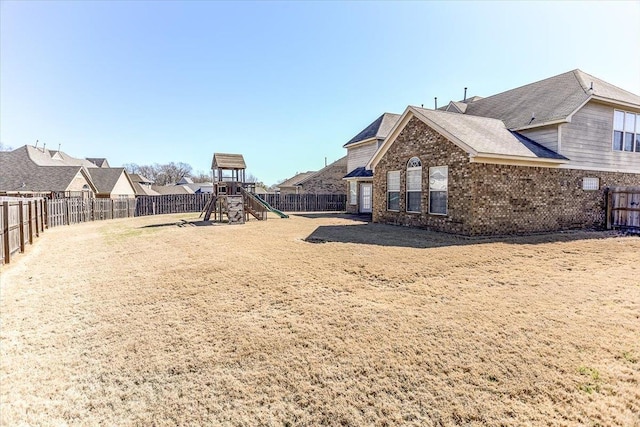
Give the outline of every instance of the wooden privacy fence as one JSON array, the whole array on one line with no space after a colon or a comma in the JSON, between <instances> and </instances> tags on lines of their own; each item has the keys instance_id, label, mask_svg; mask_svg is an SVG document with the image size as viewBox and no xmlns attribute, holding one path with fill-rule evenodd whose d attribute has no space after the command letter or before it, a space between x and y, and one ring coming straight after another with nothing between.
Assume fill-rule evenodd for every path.
<instances>
[{"instance_id":1,"label":"wooden privacy fence","mask_svg":"<svg viewBox=\"0 0 640 427\"><path fill-rule=\"evenodd\" d=\"M121 218L133 217L135 213L136 202L135 199L102 199L80 198L64 198L60 199L46 200L48 224L49 228L64 225L68 225L91 221Z\"/></svg>"},{"instance_id":2,"label":"wooden privacy fence","mask_svg":"<svg viewBox=\"0 0 640 427\"><path fill-rule=\"evenodd\" d=\"M274 208L281 211L296 212L342 211L346 210L346 195L342 194L288 194L284 195L280 194L261 194L259 196Z\"/></svg>"},{"instance_id":3,"label":"wooden privacy fence","mask_svg":"<svg viewBox=\"0 0 640 427\"><path fill-rule=\"evenodd\" d=\"M614 187L607 190L607 229L618 228L622 228L637 232L640 232L640 187Z\"/></svg>"},{"instance_id":4,"label":"wooden privacy fence","mask_svg":"<svg viewBox=\"0 0 640 427\"><path fill-rule=\"evenodd\" d=\"M153 196L138 196L135 216L143 216L161 214L196 212L201 212L204 208L211 195L209 194L201 193L197 194L165 195Z\"/></svg>"},{"instance_id":5,"label":"wooden privacy fence","mask_svg":"<svg viewBox=\"0 0 640 427\"><path fill-rule=\"evenodd\" d=\"M17 252L24 252L26 244L33 244L34 238L39 236L44 230L46 220L44 199L40 198L22 198L0 197L0 264L6 264L10 262L12 256Z\"/></svg>"}]
</instances>

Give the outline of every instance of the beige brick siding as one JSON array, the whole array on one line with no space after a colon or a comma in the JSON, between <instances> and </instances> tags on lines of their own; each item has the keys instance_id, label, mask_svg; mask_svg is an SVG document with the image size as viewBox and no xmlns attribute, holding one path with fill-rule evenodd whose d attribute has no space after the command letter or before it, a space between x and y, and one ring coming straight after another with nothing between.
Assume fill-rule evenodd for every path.
<instances>
[{"instance_id":1,"label":"beige brick siding","mask_svg":"<svg viewBox=\"0 0 640 427\"><path fill-rule=\"evenodd\" d=\"M329 165L314 175L304 182L298 192L300 194L348 194L346 191L345 182L342 178L347 174L347 158L346 156Z\"/></svg>"},{"instance_id":2,"label":"beige brick siding","mask_svg":"<svg viewBox=\"0 0 640 427\"><path fill-rule=\"evenodd\" d=\"M373 221L378 222L423 227L441 231L467 235L493 235L563 230L567 229L601 227L605 225L605 188L609 186L640 186L640 175L565 169L470 163L467 153L414 117L409 122L377 166L374 175L374 204ZM428 214L428 168L433 166L448 166L448 212L445 216ZM422 213L406 213L406 163L414 155L422 160ZM401 170L400 212L386 211L386 171ZM600 179L600 189L596 191L581 190L583 177L596 177Z\"/></svg>"}]
</instances>

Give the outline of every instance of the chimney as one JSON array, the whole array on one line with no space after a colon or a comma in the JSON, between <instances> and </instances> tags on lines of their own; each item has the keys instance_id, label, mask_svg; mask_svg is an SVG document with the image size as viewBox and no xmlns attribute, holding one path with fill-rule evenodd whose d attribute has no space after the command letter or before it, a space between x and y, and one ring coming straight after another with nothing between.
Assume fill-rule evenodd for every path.
<instances>
[{"instance_id":1,"label":"chimney","mask_svg":"<svg viewBox=\"0 0 640 427\"><path fill-rule=\"evenodd\" d=\"M435 106L434 110L435 108L437 111L438 106L437 108L437 97L434 97L434 102Z\"/></svg>"},{"instance_id":2,"label":"chimney","mask_svg":"<svg viewBox=\"0 0 640 427\"><path fill-rule=\"evenodd\" d=\"M464 95L463 102L466 102L467 94L467 87L465 87L464 90Z\"/></svg>"}]
</instances>

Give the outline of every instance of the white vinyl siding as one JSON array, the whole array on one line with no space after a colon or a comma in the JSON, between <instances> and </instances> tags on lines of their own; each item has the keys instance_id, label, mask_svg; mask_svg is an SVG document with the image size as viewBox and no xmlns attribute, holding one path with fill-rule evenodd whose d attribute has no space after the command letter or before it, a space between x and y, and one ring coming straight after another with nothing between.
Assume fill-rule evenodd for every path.
<instances>
[{"instance_id":1,"label":"white vinyl siding","mask_svg":"<svg viewBox=\"0 0 640 427\"><path fill-rule=\"evenodd\" d=\"M553 125L533 129L518 131L523 135L535 141L540 144L546 148L556 152L559 150L558 145L558 125Z\"/></svg>"},{"instance_id":2,"label":"white vinyl siding","mask_svg":"<svg viewBox=\"0 0 640 427\"><path fill-rule=\"evenodd\" d=\"M400 171L388 171L387 174L387 210L395 211L399 211L400 182Z\"/></svg>"},{"instance_id":3,"label":"white vinyl siding","mask_svg":"<svg viewBox=\"0 0 640 427\"><path fill-rule=\"evenodd\" d=\"M583 166L597 168L640 170L640 159L638 153L614 150L612 146L612 138L614 129L614 107L594 102L589 102L584 107L574 114L570 123L565 123L561 126L562 140L562 148L560 153L571 160L566 166L574 165L579 167Z\"/></svg>"},{"instance_id":4,"label":"white vinyl siding","mask_svg":"<svg viewBox=\"0 0 640 427\"><path fill-rule=\"evenodd\" d=\"M347 148L348 153L347 164L347 173L352 171L359 167L366 167L366 165L373 156L377 149L377 141L372 141L372 142L361 145L351 148Z\"/></svg>"}]
</instances>

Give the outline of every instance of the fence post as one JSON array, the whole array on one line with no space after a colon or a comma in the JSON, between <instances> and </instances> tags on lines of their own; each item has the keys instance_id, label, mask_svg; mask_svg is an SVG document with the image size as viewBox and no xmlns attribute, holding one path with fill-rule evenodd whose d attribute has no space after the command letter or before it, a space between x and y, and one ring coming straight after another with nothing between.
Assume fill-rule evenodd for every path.
<instances>
[{"instance_id":1,"label":"fence post","mask_svg":"<svg viewBox=\"0 0 640 427\"><path fill-rule=\"evenodd\" d=\"M41 212L42 216L41 227L41 231L43 232L45 228L49 228L48 206L48 200L46 199L42 199L41 202Z\"/></svg>"},{"instance_id":2,"label":"fence post","mask_svg":"<svg viewBox=\"0 0 640 427\"><path fill-rule=\"evenodd\" d=\"M610 188L606 188L606 229L610 230L611 228L612 205L612 192Z\"/></svg>"},{"instance_id":3,"label":"fence post","mask_svg":"<svg viewBox=\"0 0 640 427\"><path fill-rule=\"evenodd\" d=\"M34 201L30 200L28 203L28 207L29 227L29 244L33 244L33 212L32 205Z\"/></svg>"},{"instance_id":4,"label":"fence post","mask_svg":"<svg viewBox=\"0 0 640 427\"><path fill-rule=\"evenodd\" d=\"M9 233L9 201L4 201L3 204L3 235L4 257L4 263L6 264L10 263L10 256Z\"/></svg>"},{"instance_id":5,"label":"fence post","mask_svg":"<svg viewBox=\"0 0 640 427\"><path fill-rule=\"evenodd\" d=\"M24 216L23 207L24 205L22 200L20 200L18 204L19 210L19 216L18 214L19 222L19 235L20 253L24 253L25 249L24 228Z\"/></svg>"}]
</instances>

